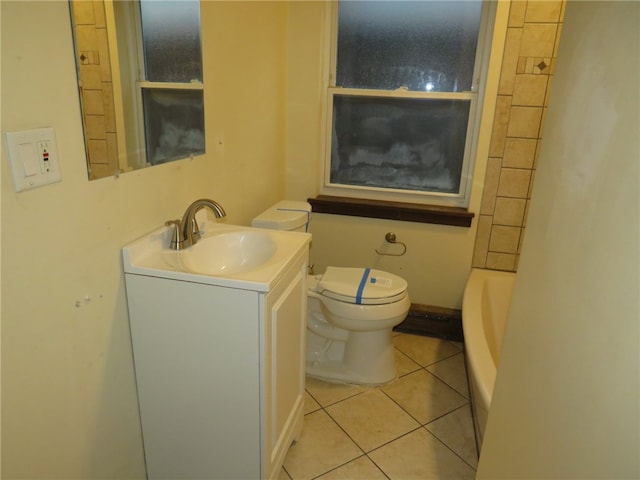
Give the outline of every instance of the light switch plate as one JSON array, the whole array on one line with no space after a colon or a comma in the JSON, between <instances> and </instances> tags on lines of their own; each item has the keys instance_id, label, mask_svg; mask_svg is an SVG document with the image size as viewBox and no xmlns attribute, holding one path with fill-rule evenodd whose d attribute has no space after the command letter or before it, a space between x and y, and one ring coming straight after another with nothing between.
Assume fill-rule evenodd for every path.
<instances>
[{"instance_id":1,"label":"light switch plate","mask_svg":"<svg viewBox=\"0 0 640 480\"><path fill-rule=\"evenodd\" d=\"M60 166L59 166L57 145L53 128L43 128L16 132L7 132L6 137L16 192L61 181Z\"/></svg>"}]
</instances>

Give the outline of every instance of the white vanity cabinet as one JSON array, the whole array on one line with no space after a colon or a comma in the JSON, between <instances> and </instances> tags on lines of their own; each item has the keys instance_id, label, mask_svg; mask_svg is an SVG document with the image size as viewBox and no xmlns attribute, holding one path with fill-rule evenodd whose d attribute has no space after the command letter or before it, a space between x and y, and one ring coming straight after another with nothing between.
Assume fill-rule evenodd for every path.
<instances>
[{"instance_id":1,"label":"white vanity cabinet","mask_svg":"<svg viewBox=\"0 0 640 480\"><path fill-rule=\"evenodd\" d=\"M186 275L185 279L165 278L160 274L128 271L125 259L125 274L142 429L148 479L276 479L289 446L300 435L303 420L306 313L306 280L308 257L308 240L304 240L270 282L253 285L249 282L219 282Z\"/></svg>"}]
</instances>

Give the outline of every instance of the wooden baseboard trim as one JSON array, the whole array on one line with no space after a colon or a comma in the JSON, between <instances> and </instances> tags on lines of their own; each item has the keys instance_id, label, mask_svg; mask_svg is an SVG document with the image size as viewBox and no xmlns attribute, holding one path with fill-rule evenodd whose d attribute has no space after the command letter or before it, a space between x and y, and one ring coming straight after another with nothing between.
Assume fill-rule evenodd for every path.
<instances>
[{"instance_id":1,"label":"wooden baseboard trim","mask_svg":"<svg viewBox=\"0 0 640 480\"><path fill-rule=\"evenodd\" d=\"M412 304L409 313L404 321L393 329L396 331L427 336L454 341L463 342L462 315L461 310L427 305Z\"/></svg>"}]
</instances>

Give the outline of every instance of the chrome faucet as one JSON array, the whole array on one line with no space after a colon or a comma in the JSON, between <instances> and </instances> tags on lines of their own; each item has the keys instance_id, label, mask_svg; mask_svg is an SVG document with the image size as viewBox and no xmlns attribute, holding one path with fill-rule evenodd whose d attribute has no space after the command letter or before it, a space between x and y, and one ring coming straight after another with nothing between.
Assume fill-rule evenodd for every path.
<instances>
[{"instance_id":1,"label":"chrome faucet","mask_svg":"<svg viewBox=\"0 0 640 480\"><path fill-rule=\"evenodd\" d=\"M194 245L201 238L200 230L195 217L196 213L202 208L207 207L211 210L216 218L221 218L226 216L226 212L216 201L208 199L200 199L193 202L186 210L182 220L171 220L164 223L168 226L173 225L173 237L170 244L170 249L179 250Z\"/></svg>"}]
</instances>

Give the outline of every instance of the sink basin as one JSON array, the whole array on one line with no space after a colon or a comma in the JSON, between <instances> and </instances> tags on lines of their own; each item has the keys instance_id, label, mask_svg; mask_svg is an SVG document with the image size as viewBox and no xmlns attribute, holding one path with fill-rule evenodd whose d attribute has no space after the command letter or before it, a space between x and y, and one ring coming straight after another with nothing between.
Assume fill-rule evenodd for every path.
<instances>
[{"instance_id":1,"label":"sink basin","mask_svg":"<svg viewBox=\"0 0 640 480\"><path fill-rule=\"evenodd\" d=\"M270 236L263 232L246 230L219 234L203 238L194 245L171 257L179 260L184 268L190 271L209 275L232 274L247 272L256 268L268 261L276 253L276 244Z\"/></svg>"},{"instance_id":2,"label":"sink basin","mask_svg":"<svg viewBox=\"0 0 640 480\"><path fill-rule=\"evenodd\" d=\"M255 291L267 291L274 286L287 267L301 255L307 255L311 236L305 233L271 230L231 225L214 222L207 222L202 225L204 232L201 239L194 245L178 251L169 248L172 233L170 227L162 227L134 241L123 248L123 264L125 273L239 288L249 288Z\"/></svg>"}]
</instances>

